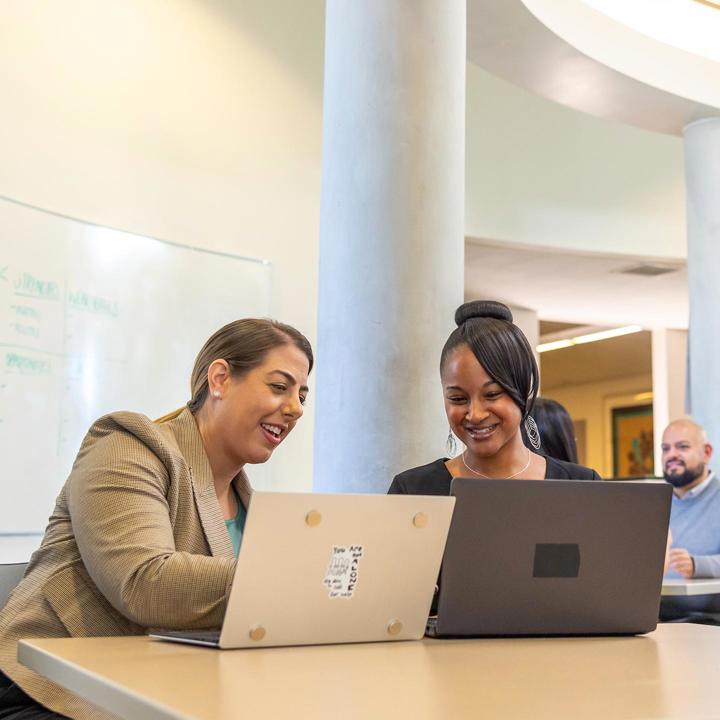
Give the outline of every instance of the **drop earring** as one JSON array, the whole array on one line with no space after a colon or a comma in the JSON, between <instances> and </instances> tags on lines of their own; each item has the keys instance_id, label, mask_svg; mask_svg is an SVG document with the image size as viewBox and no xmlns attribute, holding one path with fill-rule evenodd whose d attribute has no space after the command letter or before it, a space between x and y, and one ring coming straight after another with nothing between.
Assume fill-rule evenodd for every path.
<instances>
[{"instance_id":1,"label":"drop earring","mask_svg":"<svg viewBox=\"0 0 720 720\"><path fill-rule=\"evenodd\" d=\"M457 453L457 447L454 434L453 434L451 429L449 429L448 436L446 442L446 450L450 458L454 457Z\"/></svg>"},{"instance_id":2,"label":"drop earring","mask_svg":"<svg viewBox=\"0 0 720 720\"><path fill-rule=\"evenodd\" d=\"M535 450L539 450L541 446L541 440L539 431L536 423L534 419L531 415L528 415L525 420L524 425L528 439Z\"/></svg>"}]
</instances>

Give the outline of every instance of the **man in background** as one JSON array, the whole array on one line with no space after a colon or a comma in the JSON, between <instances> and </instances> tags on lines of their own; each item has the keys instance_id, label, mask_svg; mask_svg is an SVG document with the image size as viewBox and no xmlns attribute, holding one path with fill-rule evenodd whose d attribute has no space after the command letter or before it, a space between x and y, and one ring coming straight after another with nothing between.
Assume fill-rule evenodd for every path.
<instances>
[{"instance_id":1,"label":"man in background","mask_svg":"<svg viewBox=\"0 0 720 720\"><path fill-rule=\"evenodd\" d=\"M713 450L703 428L688 417L671 422L662 435L662 462L664 479L674 487L671 510L669 546L666 562L666 576L677 578L705 578L720 577L720 481L708 466ZM701 595L690 597L662 597L660 619L685 620L717 624L720 617L720 595Z\"/></svg>"},{"instance_id":2,"label":"man in background","mask_svg":"<svg viewBox=\"0 0 720 720\"><path fill-rule=\"evenodd\" d=\"M702 427L690 419L680 419L673 422L664 430L662 441L662 461L664 478L674 487L670 524L672 543L668 557L668 576L683 577L720 577L720 481L709 468L708 464L712 455L712 448Z\"/></svg>"}]
</instances>

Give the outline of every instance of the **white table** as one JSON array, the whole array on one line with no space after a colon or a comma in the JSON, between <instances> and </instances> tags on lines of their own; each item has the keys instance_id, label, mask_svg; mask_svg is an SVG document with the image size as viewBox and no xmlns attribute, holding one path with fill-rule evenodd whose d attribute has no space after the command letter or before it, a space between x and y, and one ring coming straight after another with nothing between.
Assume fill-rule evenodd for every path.
<instances>
[{"instance_id":1,"label":"white table","mask_svg":"<svg viewBox=\"0 0 720 720\"><path fill-rule=\"evenodd\" d=\"M720 716L717 687L720 664L720 628L686 624L666 624L644 637L449 640L221 651L154 641L144 637L122 638L40 639L20 641L19 658L24 664L112 713L135 720L227 720L241 717L304 720L417 720L499 718L510 720L670 718L696 719Z\"/></svg>"},{"instance_id":2,"label":"white table","mask_svg":"<svg viewBox=\"0 0 720 720\"><path fill-rule=\"evenodd\" d=\"M712 594L720 594L720 578L711 578L707 579L664 579L661 592L661 596L692 596Z\"/></svg>"}]
</instances>

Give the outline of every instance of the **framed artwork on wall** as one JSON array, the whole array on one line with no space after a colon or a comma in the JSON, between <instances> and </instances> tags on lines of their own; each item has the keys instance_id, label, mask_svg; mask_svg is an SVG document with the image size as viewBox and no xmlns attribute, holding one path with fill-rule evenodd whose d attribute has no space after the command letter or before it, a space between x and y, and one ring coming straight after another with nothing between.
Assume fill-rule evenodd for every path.
<instances>
[{"instance_id":1,"label":"framed artwork on wall","mask_svg":"<svg viewBox=\"0 0 720 720\"><path fill-rule=\"evenodd\" d=\"M652 403L646 404L612 408L612 433L613 477L651 477L654 473L653 409Z\"/></svg>"}]
</instances>

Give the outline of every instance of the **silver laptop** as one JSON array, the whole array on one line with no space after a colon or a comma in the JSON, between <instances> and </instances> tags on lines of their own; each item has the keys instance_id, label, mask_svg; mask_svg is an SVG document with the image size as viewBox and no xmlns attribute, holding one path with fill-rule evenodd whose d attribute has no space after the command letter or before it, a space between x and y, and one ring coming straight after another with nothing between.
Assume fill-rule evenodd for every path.
<instances>
[{"instance_id":1,"label":"silver laptop","mask_svg":"<svg viewBox=\"0 0 720 720\"><path fill-rule=\"evenodd\" d=\"M672 488L665 482L623 482L484 480L455 478L450 489L457 500L442 567L437 616L428 624L428 636L487 636L636 634L651 632L657 624Z\"/></svg>"},{"instance_id":2,"label":"silver laptop","mask_svg":"<svg viewBox=\"0 0 720 720\"><path fill-rule=\"evenodd\" d=\"M419 639L424 634L455 501L452 497L280 493L256 492L252 496L233 582L222 628L216 633L153 631L151 637L223 648L236 648Z\"/></svg>"}]
</instances>

